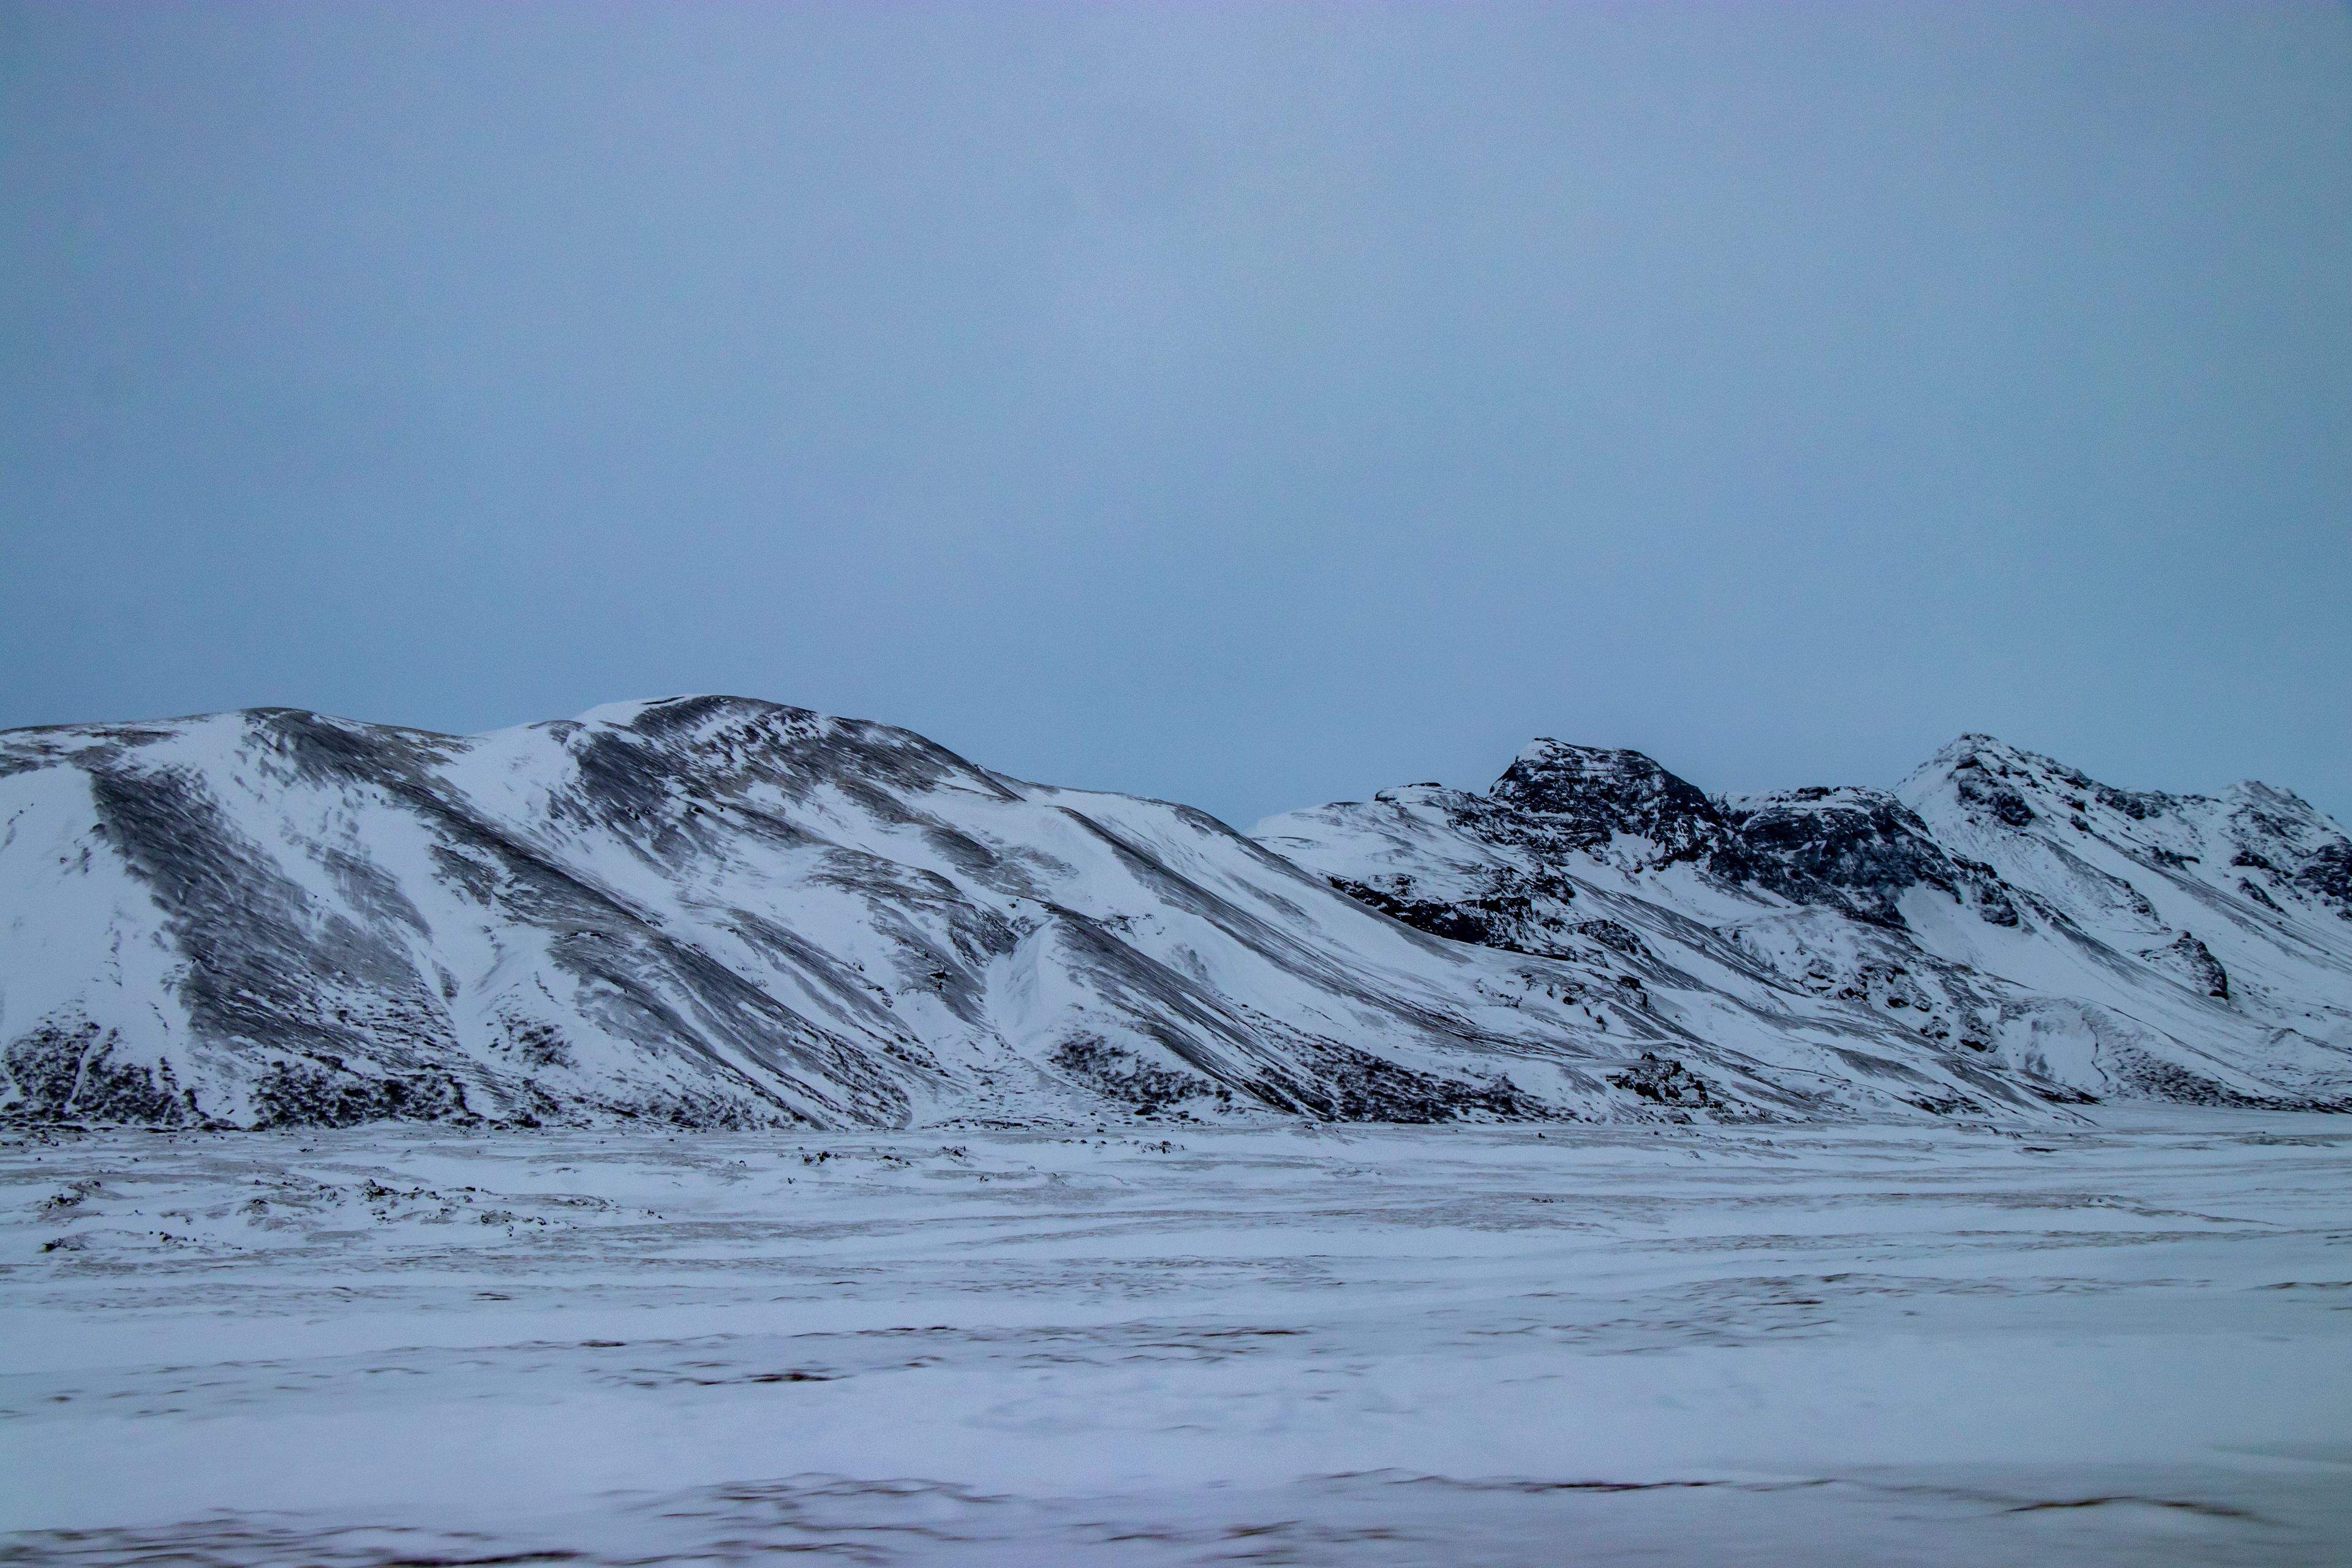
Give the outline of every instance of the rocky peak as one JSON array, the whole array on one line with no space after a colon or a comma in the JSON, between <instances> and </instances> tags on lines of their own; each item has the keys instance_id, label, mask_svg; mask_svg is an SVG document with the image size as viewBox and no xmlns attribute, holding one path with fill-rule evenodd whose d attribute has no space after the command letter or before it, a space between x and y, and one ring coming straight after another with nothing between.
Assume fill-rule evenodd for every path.
<instances>
[{"instance_id":1,"label":"rocky peak","mask_svg":"<svg viewBox=\"0 0 2352 1568\"><path fill-rule=\"evenodd\" d=\"M2066 824L2105 812L2137 824L2176 816L2186 798L2155 791L2127 791L2104 784L2074 767L1980 733L1968 733L1947 744L1899 787L1898 794L1913 804L1948 789L1970 818L2021 829L2045 818Z\"/></svg>"},{"instance_id":2,"label":"rocky peak","mask_svg":"<svg viewBox=\"0 0 2352 1568\"><path fill-rule=\"evenodd\" d=\"M1816 786L1710 800L1640 752L1536 742L1484 796L1450 795L1402 832L1390 807L1294 815L1295 832L1272 842L1342 889L1430 932L1643 982L1633 1016L1669 1017L1689 1032L1672 1055L1695 1059L1706 1007L1723 1005L1726 1034L1747 1043L1774 1033L1765 1018L1818 1018L1853 1042L1899 1040L1968 1086L1908 1102L1938 1115L1979 1104L1990 1075L2012 1075L2025 1095L2053 1105L2115 1098L2352 1110L2346 1046L2352 1012L2352 845L2340 826L2286 791L2248 783L2210 795L2119 790L2070 766L1979 733L1949 743L1895 790ZM1701 1103L1659 1041L1643 1037L1653 1057L1606 1081L1660 1107ZM1531 963L1519 973L1530 994L1601 994Z\"/></svg>"},{"instance_id":3,"label":"rocky peak","mask_svg":"<svg viewBox=\"0 0 2352 1568\"><path fill-rule=\"evenodd\" d=\"M1574 745L1540 738L1523 750L1488 792L1493 800L1539 816L1560 840L1580 848L1595 848L1620 836L1645 839L1658 847L1660 863L1699 859L1728 846L1729 827L1720 808L1701 791L1637 751Z\"/></svg>"},{"instance_id":4,"label":"rocky peak","mask_svg":"<svg viewBox=\"0 0 2352 1568\"><path fill-rule=\"evenodd\" d=\"M2124 790L2098 782L2082 771L1980 734L1967 734L1948 744L1899 787L1902 798L1935 824L1946 824L1954 806L1962 823L1996 835L2003 828L2053 835L2068 844L2102 837L2141 862L2177 869L2199 864L2228 866L2240 893L2273 910L2281 895L2302 899L2352 921L2352 842L2338 824L2290 791L2254 781L2242 782L2215 795Z\"/></svg>"}]
</instances>

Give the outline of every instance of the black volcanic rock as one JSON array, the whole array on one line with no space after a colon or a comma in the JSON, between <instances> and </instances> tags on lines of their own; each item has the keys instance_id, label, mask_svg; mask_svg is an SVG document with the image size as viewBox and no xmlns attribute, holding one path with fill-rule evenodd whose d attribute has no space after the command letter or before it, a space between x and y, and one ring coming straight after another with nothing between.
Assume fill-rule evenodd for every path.
<instances>
[{"instance_id":1,"label":"black volcanic rock","mask_svg":"<svg viewBox=\"0 0 2352 1568\"><path fill-rule=\"evenodd\" d=\"M2314 850L2295 871L2294 881L2317 898L2331 905L2341 918L2352 921L2352 844L2340 839Z\"/></svg>"},{"instance_id":2,"label":"black volcanic rock","mask_svg":"<svg viewBox=\"0 0 2352 1568\"><path fill-rule=\"evenodd\" d=\"M1922 819L1892 794L1879 790L1812 786L1746 799L1727 808L1738 847L1737 858L1719 858L1716 869L1769 889L1797 903L1834 907L1860 920L1896 926L1904 924L1898 900L1913 888L1926 886L1959 900L1962 885L1994 880L1960 866L1934 841ZM2005 900L1995 898L1990 907L2007 912Z\"/></svg>"},{"instance_id":3,"label":"black volcanic rock","mask_svg":"<svg viewBox=\"0 0 2352 1568\"><path fill-rule=\"evenodd\" d=\"M1495 802L1542 818L1543 828L1556 841L1580 848L1598 847L1621 837L1645 839L1656 847L1655 865L1696 860L1725 849L1732 838L1723 813L1704 793L1637 751L1592 748L1544 739L1525 748L1487 792Z\"/></svg>"},{"instance_id":4,"label":"black volcanic rock","mask_svg":"<svg viewBox=\"0 0 2352 1568\"><path fill-rule=\"evenodd\" d=\"M1610 1078L1610 1082L1651 1101L1675 1107L1706 1108L1712 1103L1708 1087L1703 1079L1692 1073L1678 1060L1658 1058L1654 1053L1644 1052L1636 1063Z\"/></svg>"},{"instance_id":5,"label":"black volcanic rock","mask_svg":"<svg viewBox=\"0 0 2352 1568\"><path fill-rule=\"evenodd\" d=\"M2213 998L2226 1000L2230 994L2228 977L2224 969L2202 942L2192 933L2182 932L2171 942L2160 948L2144 952L2141 955L2175 973L2184 983Z\"/></svg>"},{"instance_id":6,"label":"black volcanic rock","mask_svg":"<svg viewBox=\"0 0 2352 1568\"><path fill-rule=\"evenodd\" d=\"M1562 944L1561 934L1609 921L1570 921L1560 910L1576 897L1573 884L1564 878L1499 868L1490 872L1481 889L1454 898L1414 897L1409 882L1393 890L1344 879L1331 879L1333 888L1406 924L1444 938L1530 954L1563 955L1586 951L1574 943Z\"/></svg>"}]
</instances>

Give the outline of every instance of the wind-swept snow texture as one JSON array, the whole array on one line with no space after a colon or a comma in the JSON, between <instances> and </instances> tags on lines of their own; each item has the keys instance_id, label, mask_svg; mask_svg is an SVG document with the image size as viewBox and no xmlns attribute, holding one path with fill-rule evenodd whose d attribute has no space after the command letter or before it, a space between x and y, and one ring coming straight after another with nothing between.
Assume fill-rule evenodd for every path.
<instances>
[{"instance_id":1,"label":"wind-swept snow texture","mask_svg":"<svg viewBox=\"0 0 2352 1568\"><path fill-rule=\"evenodd\" d=\"M2291 1113L2096 1106L2089 1125L1267 1127L929 1132L504 1132L401 1127L231 1134L26 1131L1 1138L0 1563L79 1568L414 1568L429 1563L702 1568L773 1561L901 1568L2342 1568L2352 1536L2351 1120Z\"/></svg>"},{"instance_id":2,"label":"wind-swept snow texture","mask_svg":"<svg viewBox=\"0 0 2352 1568\"><path fill-rule=\"evenodd\" d=\"M1717 803L1637 755L1538 745L1485 798L1429 790L1276 820L1260 843L1181 805L1031 784L983 770L908 731L745 700L701 696L602 709L578 719L464 739L271 709L150 724L52 728L0 734L0 1113L16 1121L257 1126L379 1121L877 1127L1142 1115L1181 1121L1266 1110L1341 1120L1653 1119L2063 1113L2087 1096L2336 1106L2347 1097L2352 858L2340 830L2291 796L2250 784L2217 801L2123 794L1972 737L1892 797L1849 790Z\"/></svg>"},{"instance_id":3,"label":"wind-swept snow texture","mask_svg":"<svg viewBox=\"0 0 2352 1568\"><path fill-rule=\"evenodd\" d=\"M2210 797L2125 791L1980 734L1950 743L1894 791L1822 787L1714 800L1642 754L1538 741L1481 796L1423 784L1266 820L1259 840L1362 900L1423 929L1512 952L1615 967L1674 1049L1620 1080L1667 1105L1745 1100L1742 1085L1708 1082L1722 1064L1783 1084L1811 1068L1946 1115L2111 1099L2352 1110L2352 847L2340 826L2290 793L2252 782ZM1821 1041L1829 1062L1791 1049Z\"/></svg>"}]
</instances>

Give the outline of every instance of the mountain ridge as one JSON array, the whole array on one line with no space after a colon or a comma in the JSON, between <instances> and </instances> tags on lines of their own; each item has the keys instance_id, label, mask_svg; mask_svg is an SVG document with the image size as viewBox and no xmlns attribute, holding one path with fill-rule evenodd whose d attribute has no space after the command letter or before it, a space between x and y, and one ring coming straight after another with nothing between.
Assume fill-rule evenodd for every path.
<instances>
[{"instance_id":1,"label":"mountain ridge","mask_svg":"<svg viewBox=\"0 0 2352 1568\"><path fill-rule=\"evenodd\" d=\"M891 1126L1273 1113L1346 1120L2052 1116L2109 1097L2329 1107L2352 1104L2352 851L2340 828L2288 792L2247 783L2214 797L2122 791L1986 736L1961 736L1892 792L1833 787L1713 799L1638 752L1534 742L1483 796L1426 784L1268 819L1251 837L1188 805L1035 784L990 771L909 731L742 698L693 696L607 704L574 718L460 737L284 709L0 732L0 1117L26 1121L268 1127L404 1119L504 1123Z\"/></svg>"},{"instance_id":2,"label":"mountain ridge","mask_svg":"<svg viewBox=\"0 0 2352 1568\"><path fill-rule=\"evenodd\" d=\"M2248 781L2210 796L2115 789L2050 758L1971 733L1950 742L1892 791L1822 786L1708 799L1639 754L1540 742L1524 752L1487 794L1382 792L1373 802L1280 815L1258 826L1286 853L1403 918L1536 953L1554 950L1544 933L1572 930L1568 903L1600 888L1630 900L1671 946L1675 913L1763 957L1775 983L1899 1012L1924 1033L2057 1079L2091 1099L2136 1094L2217 1103L2345 1103L2352 1037L2352 906L2342 828L2289 791ZM1532 757L1552 776L1643 781L1629 793L1612 781L1558 811L1522 777ZM2232 994L2220 942L2255 976L2251 994ZM2220 877L2183 874L2218 843L2229 866ZM1678 818L1661 826L1658 802L1677 803ZM2230 1011L2185 1005L2177 989ZM2133 878L2160 893L2168 921ZM1470 931L1480 913L1509 917Z\"/></svg>"}]
</instances>

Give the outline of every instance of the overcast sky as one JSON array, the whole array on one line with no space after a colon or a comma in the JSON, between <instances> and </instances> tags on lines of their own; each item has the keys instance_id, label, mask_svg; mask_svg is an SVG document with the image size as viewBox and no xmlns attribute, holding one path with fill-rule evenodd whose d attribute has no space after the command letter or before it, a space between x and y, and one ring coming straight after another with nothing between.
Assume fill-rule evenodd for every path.
<instances>
[{"instance_id":1,"label":"overcast sky","mask_svg":"<svg viewBox=\"0 0 2352 1568\"><path fill-rule=\"evenodd\" d=\"M1638 747L1713 791L1896 779L1953 733L1981 728L2127 785L2195 790L2260 775L2352 818L2352 15L2339 5L0 5L0 726L278 704L469 731L681 690L733 691L912 726L1003 772L1192 801L1232 821L1423 778L1481 788L1533 734Z\"/></svg>"}]
</instances>

